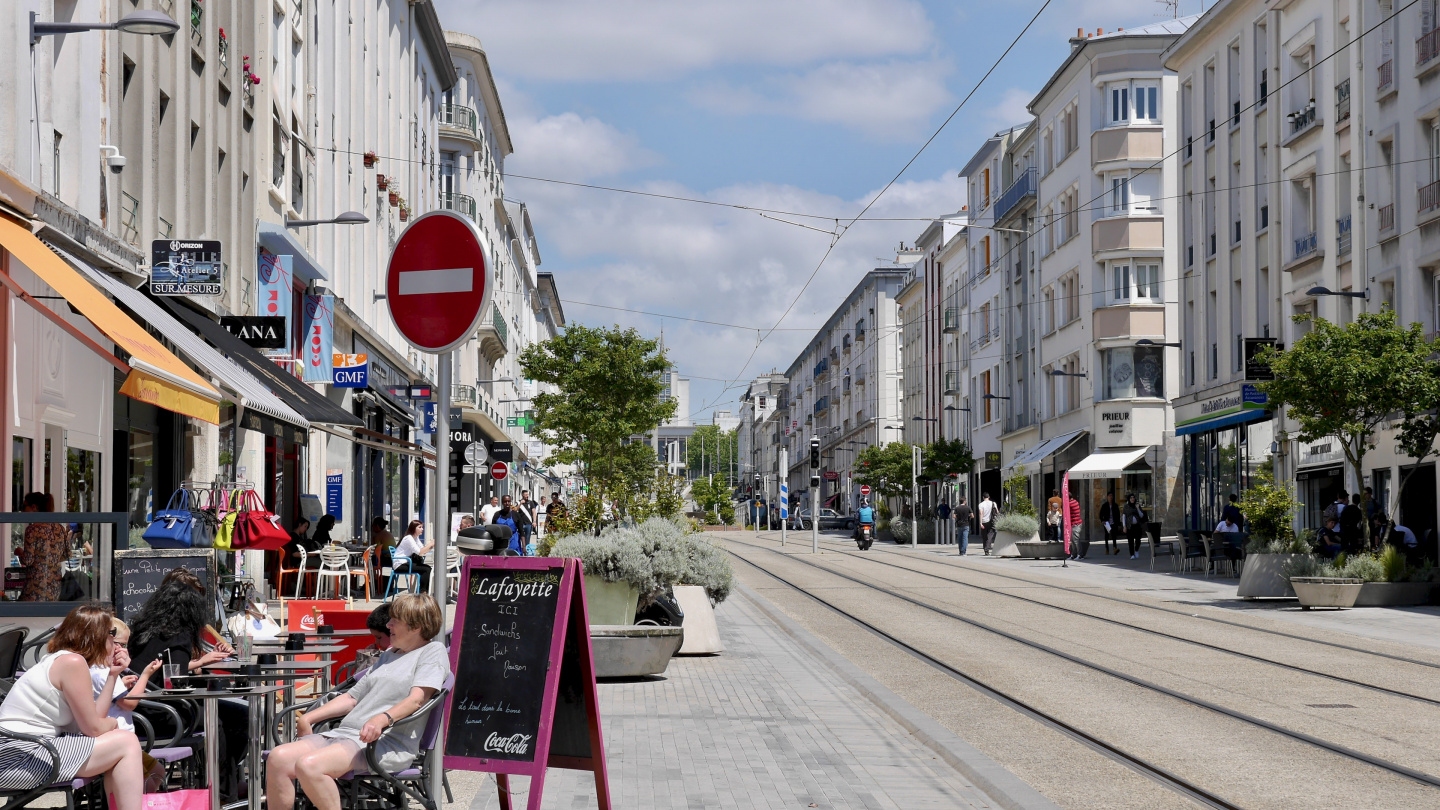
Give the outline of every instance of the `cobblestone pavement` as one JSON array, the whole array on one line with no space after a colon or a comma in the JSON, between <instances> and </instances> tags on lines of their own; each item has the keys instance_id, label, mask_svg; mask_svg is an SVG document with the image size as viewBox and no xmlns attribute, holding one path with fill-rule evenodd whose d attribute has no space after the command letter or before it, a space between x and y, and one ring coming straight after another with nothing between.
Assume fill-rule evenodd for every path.
<instances>
[{"instance_id":1,"label":"cobblestone pavement","mask_svg":"<svg viewBox=\"0 0 1440 810\"><path fill-rule=\"evenodd\" d=\"M746 594L737 592L716 610L725 650L720 656L674 658L662 680L600 684L600 691L613 806L630 810L658 808L987 808L994 802L815 655L778 626ZM586 772L550 770L542 801L545 808L596 808L593 778ZM479 810L498 807L494 784L488 777L451 772L456 804ZM528 780L516 777L511 786L517 794L528 789Z\"/></svg>"}]
</instances>

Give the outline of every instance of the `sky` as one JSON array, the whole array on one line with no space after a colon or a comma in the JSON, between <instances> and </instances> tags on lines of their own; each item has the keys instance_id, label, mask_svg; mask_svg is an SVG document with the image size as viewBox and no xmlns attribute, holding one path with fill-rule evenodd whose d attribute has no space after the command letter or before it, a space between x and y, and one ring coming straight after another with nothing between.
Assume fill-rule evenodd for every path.
<instances>
[{"instance_id":1,"label":"sky","mask_svg":"<svg viewBox=\"0 0 1440 810\"><path fill-rule=\"evenodd\" d=\"M691 380L691 420L708 425L713 409L738 411L738 399L756 375L785 369L870 268L893 265L899 244L912 244L931 218L960 210L965 192L957 172L995 131L1028 121L1026 105L1064 59L1077 28L1114 30L1154 23L1172 14L1159 0L1052 0L1020 42L982 83L984 75L1047 0L921 2L890 0L436 0L443 25L480 38L495 76L515 152L506 159L506 197L528 204L545 270L554 273L568 322L634 327L648 336L662 336L673 365ZM784 212L771 213L592 189L548 181L594 185ZM959 105L960 111L888 190L875 199ZM831 232L875 201L869 212L833 245ZM1180 0L1180 15L1201 12L1202 0Z\"/></svg>"}]
</instances>

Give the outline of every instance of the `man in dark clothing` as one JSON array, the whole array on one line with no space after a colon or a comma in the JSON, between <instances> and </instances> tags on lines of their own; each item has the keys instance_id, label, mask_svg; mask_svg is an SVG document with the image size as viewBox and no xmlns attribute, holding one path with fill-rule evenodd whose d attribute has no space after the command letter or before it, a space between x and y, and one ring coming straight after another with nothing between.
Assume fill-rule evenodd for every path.
<instances>
[{"instance_id":1,"label":"man in dark clothing","mask_svg":"<svg viewBox=\"0 0 1440 810\"><path fill-rule=\"evenodd\" d=\"M1106 494L1106 500L1102 502L1099 512L1099 519L1104 530L1104 537L1106 545L1106 554L1118 553L1118 537L1121 531L1123 514L1121 509L1115 501L1115 497L1113 491Z\"/></svg>"},{"instance_id":2,"label":"man in dark clothing","mask_svg":"<svg viewBox=\"0 0 1440 810\"><path fill-rule=\"evenodd\" d=\"M1364 533L1363 529L1364 513L1361 503L1361 496L1359 492L1352 496L1351 503L1340 514L1339 523L1342 536L1347 553L1354 553L1363 550L1364 542Z\"/></svg>"},{"instance_id":3,"label":"man in dark clothing","mask_svg":"<svg viewBox=\"0 0 1440 810\"><path fill-rule=\"evenodd\" d=\"M1225 507L1222 513L1223 520L1227 522L1232 523L1243 530L1244 526L1244 517L1238 506L1238 496L1233 493L1229 495L1229 502Z\"/></svg>"},{"instance_id":4,"label":"man in dark clothing","mask_svg":"<svg viewBox=\"0 0 1440 810\"><path fill-rule=\"evenodd\" d=\"M960 556L965 556L968 552L968 543L972 525L972 511L966 502L966 498L961 496L954 511L954 516L956 525L958 552Z\"/></svg>"}]
</instances>

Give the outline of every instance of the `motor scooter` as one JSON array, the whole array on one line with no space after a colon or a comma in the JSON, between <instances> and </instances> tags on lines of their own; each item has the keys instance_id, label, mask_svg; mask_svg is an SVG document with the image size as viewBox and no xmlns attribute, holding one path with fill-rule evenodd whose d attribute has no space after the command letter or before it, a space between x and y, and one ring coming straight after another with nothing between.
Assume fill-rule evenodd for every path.
<instances>
[{"instance_id":1,"label":"motor scooter","mask_svg":"<svg viewBox=\"0 0 1440 810\"><path fill-rule=\"evenodd\" d=\"M861 551L868 550L873 544L873 525L870 523L859 523L856 528L856 538L857 546Z\"/></svg>"}]
</instances>

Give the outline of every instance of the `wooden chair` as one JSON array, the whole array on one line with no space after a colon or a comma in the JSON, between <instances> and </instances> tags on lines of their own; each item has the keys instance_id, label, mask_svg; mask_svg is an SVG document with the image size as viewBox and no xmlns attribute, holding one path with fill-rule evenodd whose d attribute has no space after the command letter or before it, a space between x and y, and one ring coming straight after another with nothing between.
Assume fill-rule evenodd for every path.
<instances>
[{"instance_id":1,"label":"wooden chair","mask_svg":"<svg viewBox=\"0 0 1440 810\"><path fill-rule=\"evenodd\" d=\"M361 569L351 573L364 576L366 601L371 601L372 578L379 575L378 559L376 557L376 546L370 545L363 551Z\"/></svg>"}]
</instances>

